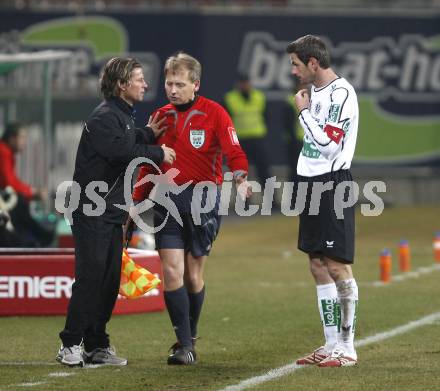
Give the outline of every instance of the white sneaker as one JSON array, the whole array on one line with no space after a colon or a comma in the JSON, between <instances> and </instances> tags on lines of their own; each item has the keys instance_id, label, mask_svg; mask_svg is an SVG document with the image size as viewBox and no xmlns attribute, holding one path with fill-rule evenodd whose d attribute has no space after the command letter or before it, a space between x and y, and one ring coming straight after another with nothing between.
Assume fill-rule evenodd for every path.
<instances>
[{"instance_id":1,"label":"white sneaker","mask_svg":"<svg viewBox=\"0 0 440 391\"><path fill-rule=\"evenodd\" d=\"M84 362L82 354L82 347L78 345L74 345L70 347L64 347L62 344L56 356L57 361L65 365L73 367L74 366L79 366L84 367Z\"/></svg>"}]
</instances>

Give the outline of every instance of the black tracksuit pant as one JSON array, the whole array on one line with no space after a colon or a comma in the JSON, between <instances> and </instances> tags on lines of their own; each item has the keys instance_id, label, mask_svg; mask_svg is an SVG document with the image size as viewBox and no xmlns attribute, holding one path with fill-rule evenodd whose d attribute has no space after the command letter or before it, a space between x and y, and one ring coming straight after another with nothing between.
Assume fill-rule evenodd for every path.
<instances>
[{"instance_id":1,"label":"black tracksuit pant","mask_svg":"<svg viewBox=\"0 0 440 391\"><path fill-rule=\"evenodd\" d=\"M72 294L68 308L65 327L60 336L64 346L79 345L83 339L85 350L89 352L94 349L100 347L109 347L109 336L106 332L106 324L110 319L118 294L120 281L121 263L123 246L122 241L122 224L108 223L100 217L88 217L81 214L74 215L72 229L75 245L75 281L72 287Z\"/></svg>"}]
</instances>

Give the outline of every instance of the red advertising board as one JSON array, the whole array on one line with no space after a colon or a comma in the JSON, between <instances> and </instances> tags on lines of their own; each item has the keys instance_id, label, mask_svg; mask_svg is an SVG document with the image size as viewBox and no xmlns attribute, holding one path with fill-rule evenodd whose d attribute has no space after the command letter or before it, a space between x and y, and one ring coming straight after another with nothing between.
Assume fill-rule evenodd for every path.
<instances>
[{"instance_id":1,"label":"red advertising board","mask_svg":"<svg viewBox=\"0 0 440 391\"><path fill-rule=\"evenodd\" d=\"M73 249L1 249L0 254L0 316L23 315L65 315L71 292L71 286L74 280L74 254ZM113 313L118 314L137 313L163 310L165 308L163 294L162 283L158 288L151 291L146 295L137 299L127 299L119 296ZM161 280L163 279L160 261L157 252L151 251L129 250L129 254L136 263L146 268L151 272L157 274Z\"/></svg>"}]
</instances>

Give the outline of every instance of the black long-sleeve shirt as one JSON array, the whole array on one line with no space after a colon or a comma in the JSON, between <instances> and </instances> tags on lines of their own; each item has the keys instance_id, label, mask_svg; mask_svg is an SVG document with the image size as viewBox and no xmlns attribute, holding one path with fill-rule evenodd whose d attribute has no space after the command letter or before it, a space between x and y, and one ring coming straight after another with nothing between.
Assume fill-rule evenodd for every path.
<instances>
[{"instance_id":1,"label":"black long-sleeve shirt","mask_svg":"<svg viewBox=\"0 0 440 391\"><path fill-rule=\"evenodd\" d=\"M81 194L77 213L83 213L83 204L92 204L95 209L96 205L85 193L86 187L93 181L101 181L107 183L107 188L104 192L97 187L93 190L106 201L105 211L102 217L105 221L116 223L123 223L127 217L127 213L119 208L115 207L115 204L125 204L124 193L124 176L126 168L132 160L138 157L145 157L158 164L162 163L165 154L160 146L152 145L155 140L153 131L149 128L140 129L135 127L133 116L133 108L119 97L106 100L96 107L85 124L78 148L73 179L81 186Z\"/></svg>"}]
</instances>

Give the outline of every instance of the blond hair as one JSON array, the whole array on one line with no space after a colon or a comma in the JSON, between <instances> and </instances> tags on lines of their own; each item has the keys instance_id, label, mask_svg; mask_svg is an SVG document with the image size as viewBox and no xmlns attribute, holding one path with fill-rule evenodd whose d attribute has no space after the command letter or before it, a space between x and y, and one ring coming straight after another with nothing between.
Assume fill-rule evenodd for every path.
<instances>
[{"instance_id":1,"label":"blond hair","mask_svg":"<svg viewBox=\"0 0 440 391\"><path fill-rule=\"evenodd\" d=\"M171 56L166 60L164 68L164 72L165 78L169 72L175 73L182 69L185 69L189 71L189 77L192 83L201 79L201 65L199 61L193 57L186 53L180 51Z\"/></svg>"}]
</instances>

